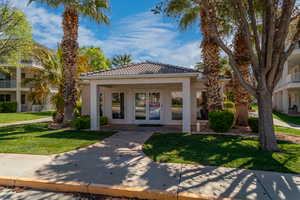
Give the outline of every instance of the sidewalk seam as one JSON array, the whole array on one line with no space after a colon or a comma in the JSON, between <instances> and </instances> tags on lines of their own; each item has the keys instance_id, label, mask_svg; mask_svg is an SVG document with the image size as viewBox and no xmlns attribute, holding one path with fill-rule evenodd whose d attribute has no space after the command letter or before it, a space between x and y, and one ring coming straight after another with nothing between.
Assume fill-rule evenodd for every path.
<instances>
[{"instance_id":1,"label":"sidewalk seam","mask_svg":"<svg viewBox=\"0 0 300 200\"><path fill-rule=\"evenodd\" d=\"M257 181L261 186L269 198L271 200L273 200L271 196L268 192L264 185L260 180L255 171L253 172L257 180Z\"/></svg>"},{"instance_id":2,"label":"sidewalk seam","mask_svg":"<svg viewBox=\"0 0 300 200\"><path fill-rule=\"evenodd\" d=\"M180 164L179 179L177 187L177 193L176 191L177 196L177 200L179 199L180 186L181 182L183 168L183 164Z\"/></svg>"}]
</instances>

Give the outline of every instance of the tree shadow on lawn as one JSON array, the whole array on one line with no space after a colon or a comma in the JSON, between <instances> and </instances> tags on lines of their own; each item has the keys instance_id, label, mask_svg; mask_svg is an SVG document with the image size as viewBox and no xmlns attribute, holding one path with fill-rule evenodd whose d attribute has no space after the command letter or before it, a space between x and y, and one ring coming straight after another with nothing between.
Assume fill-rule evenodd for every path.
<instances>
[{"instance_id":1,"label":"tree shadow on lawn","mask_svg":"<svg viewBox=\"0 0 300 200\"><path fill-rule=\"evenodd\" d=\"M32 124L18 125L14 126L0 127L0 137L13 136L11 135L26 134L36 132L38 132L49 131L48 126L47 128L48 123L34 123L36 124Z\"/></svg>"},{"instance_id":2,"label":"tree shadow on lawn","mask_svg":"<svg viewBox=\"0 0 300 200\"><path fill-rule=\"evenodd\" d=\"M45 134L38 136L39 138L56 139L70 139L87 140L100 140L112 135L117 132L105 131L84 131L68 130L64 130L62 131L57 131L46 134Z\"/></svg>"},{"instance_id":3,"label":"tree shadow on lawn","mask_svg":"<svg viewBox=\"0 0 300 200\"><path fill-rule=\"evenodd\" d=\"M57 155L49 164L36 171L36 176L39 178L60 181L75 181L88 184L92 183L96 184L115 185L119 185L149 189L167 190L175 193L182 192L194 192L198 194L216 195L244 199L250 199L254 196L257 199L266 199L265 191L257 180L257 177L253 171L249 170L205 166L158 163L154 162L143 154L140 146L146 141L150 135L144 132L133 134L129 134L125 132L120 132L100 142L87 148L67 153ZM285 187L293 191L297 190L297 186L294 180L289 180L288 184L282 181L274 180L271 184L285 184ZM277 189L278 194L282 191L282 187ZM164 145L168 143L166 138ZM248 161L243 165L249 165ZM284 193L287 197L290 193Z\"/></svg>"},{"instance_id":4,"label":"tree shadow on lawn","mask_svg":"<svg viewBox=\"0 0 300 200\"><path fill-rule=\"evenodd\" d=\"M11 139L17 139L18 135L23 135L30 134L31 137L35 137L49 139L68 139L89 140L100 140L111 135L115 133L116 132L104 131L95 132L93 131L87 131L65 130L57 130L49 129L48 127L48 123L36 123L34 124L30 124L13 126L3 127L0 128L0 138L5 141L7 136L15 136L17 137ZM37 133L36 137L33 133Z\"/></svg>"},{"instance_id":5,"label":"tree shadow on lawn","mask_svg":"<svg viewBox=\"0 0 300 200\"><path fill-rule=\"evenodd\" d=\"M282 141L278 141L279 145L285 145L285 147L289 146L290 153L284 150L282 153L270 153L259 150L259 145L257 141L251 138L240 137L236 136L196 135L191 135L191 136L180 134L174 134L170 135L162 134L158 134L153 136L144 146L144 152L156 161L161 162L185 163L198 164L210 166L219 166L241 168L251 169L256 170L277 171L288 173L299 173L299 169L293 169L293 167L287 168L285 165L291 160L299 158L300 154L300 146L293 148L293 143ZM165 139L168 143L164 144Z\"/></svg>"}]
</instances>

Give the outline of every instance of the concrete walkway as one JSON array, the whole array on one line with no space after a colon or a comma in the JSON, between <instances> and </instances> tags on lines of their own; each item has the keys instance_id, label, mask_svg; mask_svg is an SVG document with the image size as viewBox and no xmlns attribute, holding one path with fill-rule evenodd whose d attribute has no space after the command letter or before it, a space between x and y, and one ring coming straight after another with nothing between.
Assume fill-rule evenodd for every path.
<instances>
[{"instance_id":1,"label":"concrete walkway","mask_svg":"<svg viewBox=\"0 0 300 200\"><path fill-rule=\"evenodd\" d=\"M289 123L284 122L277 119L273 119L274 123L274 125L285 127L296 129L300 130L300 125Z\"/></svg>"},{"instance_id":2,"label":"concrete walkway","mask_svg":"<svg viewBox=\"0 0 300 200\"><path fill-rule=\"evenodd\" d=\"M10 155L4 156L0 154L0 176L11 176L31 178L37 178L58 181L74 181L84 183L90 183L110 185L118 185L148 189L154 189L170 191L176 194L186 192L213 196L230 197L241 199L260 199L264 200L279 199L298 200L300 196L300 176L298 175L228 168L199 166L184 164L162 164L154 162L142 153L142 144L150 137L152 133L147 131L140 132L128 131L122 131L98 143L87 148L54 156Z\"/></svg>"},{"instance_id":3,"label":"concrete walkway","mask_svg":"<svg viewBox=\"0 0 300 200\"><path fill-rule=\"evenodd\" d=\"M14 126L17 125L30 124L34 123L47 122L52 121L52 117L47 117L49 118L44 118L32 120L21 121L9 123L0 124L0 127Z\"/></svg>"}]
</instances>

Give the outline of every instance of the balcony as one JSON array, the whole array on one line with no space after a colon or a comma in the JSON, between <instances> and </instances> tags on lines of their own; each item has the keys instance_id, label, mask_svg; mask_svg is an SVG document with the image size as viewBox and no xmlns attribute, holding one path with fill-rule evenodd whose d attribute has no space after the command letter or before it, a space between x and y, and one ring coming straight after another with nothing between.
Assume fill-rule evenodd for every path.
<instances>
[{"instance_id":1,"label":"balcony","mask_svg":"<svg viewBox=\"0 0 300 200\"><path fill-rule=\"evenodd\" d=\"M0 88L16 88L16 80L0 80Z\"/></svg>"},{"instance_id":2,"label":"balcony","mask_svg":"<svg viewBox=\"0 0 300 200\"><path fill-rule=\"evenodd\" d=\"M288 74L288 79L286 79L290 82L300 82L300 72L296 72L298 73L293 73L289 75Z\"/></svg>"}]
</instances>

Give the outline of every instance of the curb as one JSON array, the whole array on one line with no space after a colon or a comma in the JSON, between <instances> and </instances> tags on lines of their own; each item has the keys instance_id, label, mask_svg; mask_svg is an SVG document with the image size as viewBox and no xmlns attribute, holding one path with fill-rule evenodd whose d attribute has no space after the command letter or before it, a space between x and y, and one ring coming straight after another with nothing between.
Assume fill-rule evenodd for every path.
<instances>
[{"instance_id":1,"label":"curb","mask_svg":"<svg viewBox=\"0 0 300 200\"><path fill-rule=\"evenodd\" d=\"M140 188L121 186L114 186L98 184L93 184L74 182L56 182L49 180L44 180L27 178L11 177L0 177L0 185L6 186L25 187L35 189L54 191L61 192L74 192L94 194L113 196L119 197L138 198L142 199L165 200L235 200L231 198L226 198L213 196L203 195L199 195L191 193L181 193L171 192L159 190L149 190L144 188Z\"/></svg>"}]
</instances>

